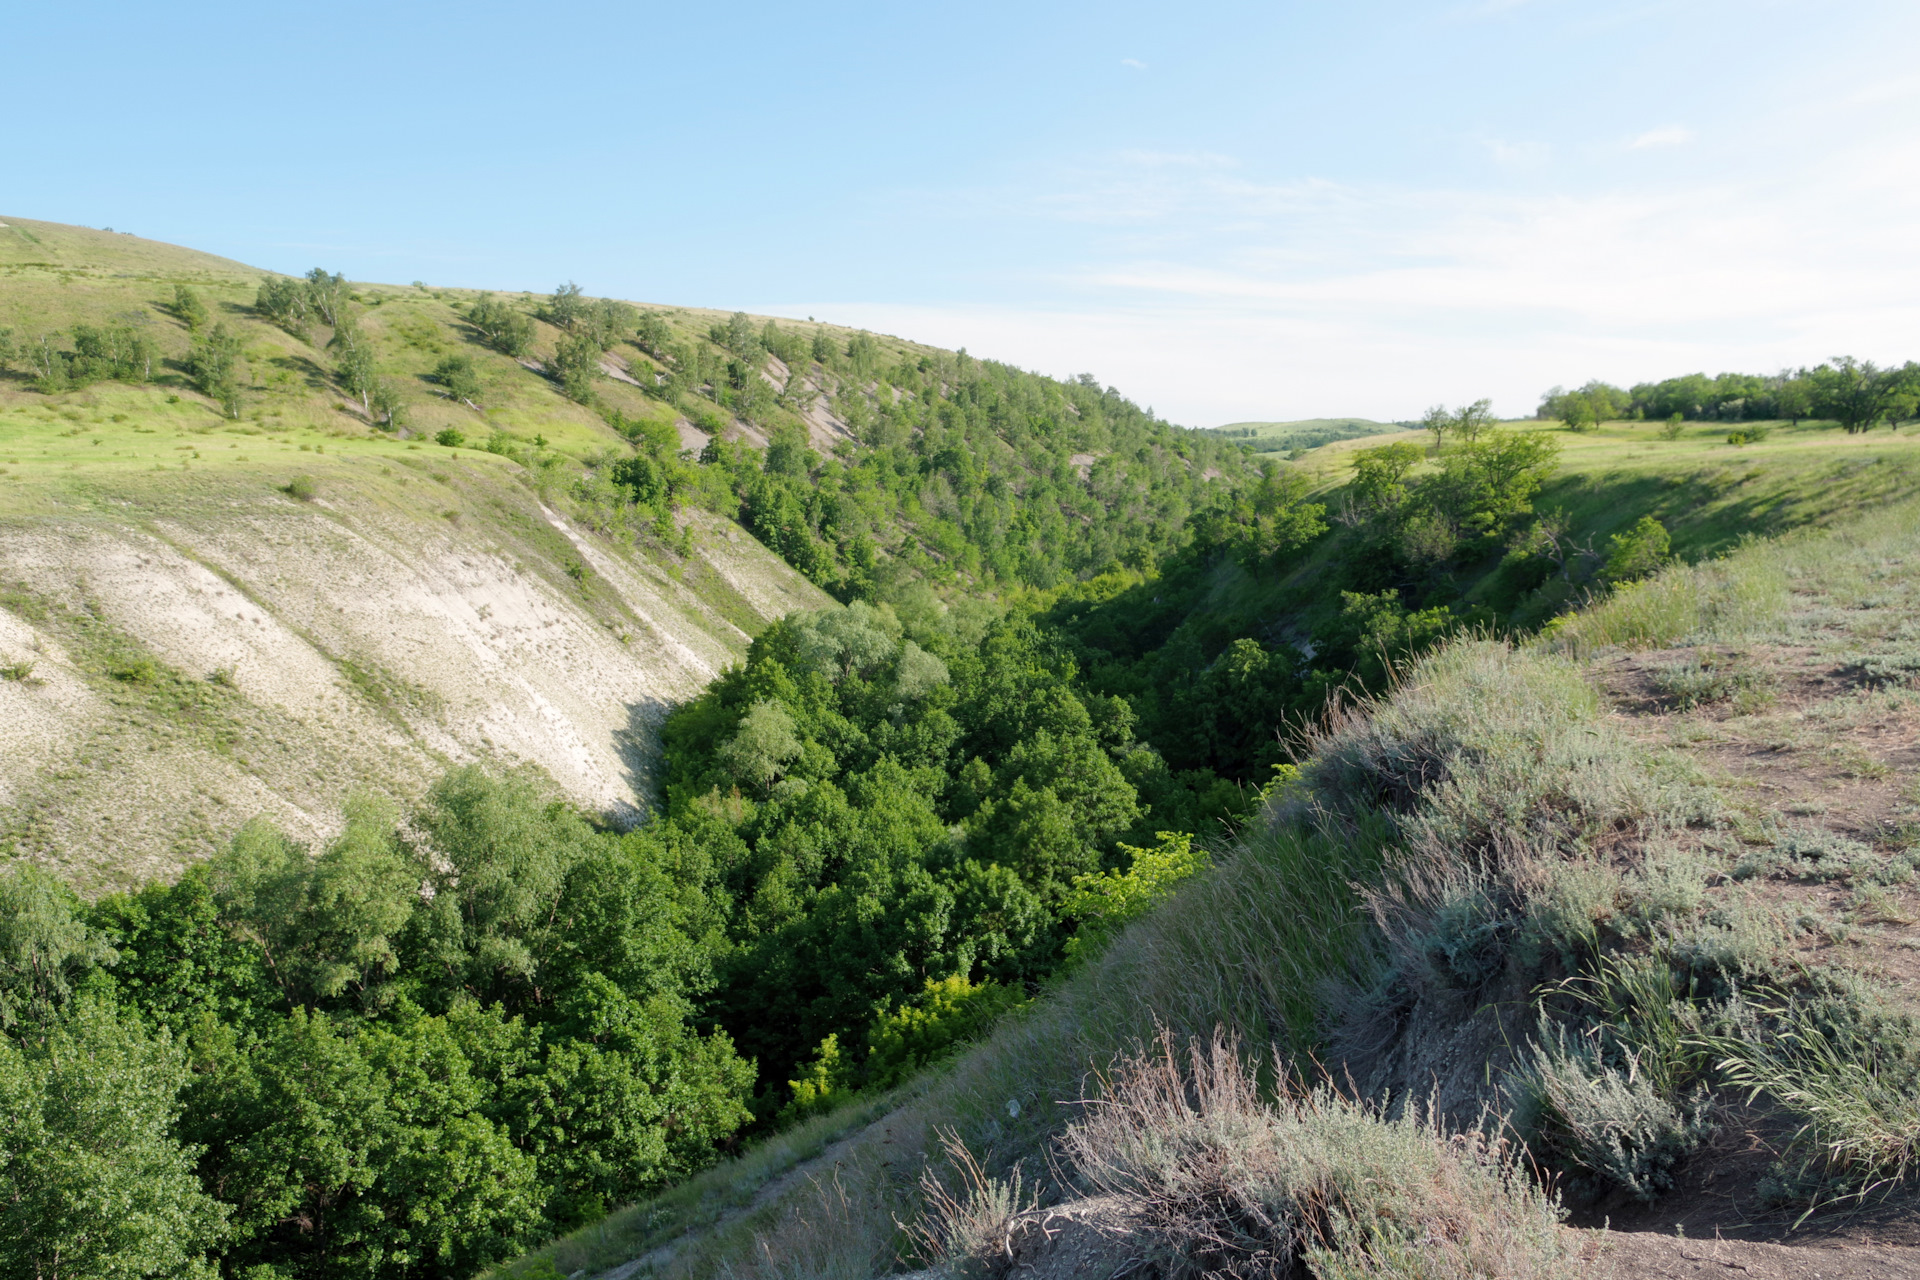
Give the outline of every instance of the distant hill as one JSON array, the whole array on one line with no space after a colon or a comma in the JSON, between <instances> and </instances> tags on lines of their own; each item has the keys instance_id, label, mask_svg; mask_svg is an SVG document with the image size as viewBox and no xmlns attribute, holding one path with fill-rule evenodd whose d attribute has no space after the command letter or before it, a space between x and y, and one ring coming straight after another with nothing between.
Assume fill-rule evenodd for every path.
<instances>
[{"instance_id":1,"label":"distant hill","mask_svg":"<svg viewBox=\"0 0 1920 1280\"><path fill-rule=\"evenodd\" d=\"M1238 422L1207 430L1206 434L1246 444L1256 453L1288 452L1297 449L1312 449L1330 443L1407 429L1407 423L1386 423L1360 418L1320 418L1280 422Z\"/></svg>"}]
</instances>

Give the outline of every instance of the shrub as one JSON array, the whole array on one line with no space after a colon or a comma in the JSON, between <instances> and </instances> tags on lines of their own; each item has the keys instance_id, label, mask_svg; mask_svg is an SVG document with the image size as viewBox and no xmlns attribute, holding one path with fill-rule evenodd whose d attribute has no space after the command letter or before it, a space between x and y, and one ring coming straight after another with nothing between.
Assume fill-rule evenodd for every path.
<instances>
[{"instance_id":1,"label":"shrub","mask_svg":"<svg viewBox=\"0 0 1920 1280\"><path fill-rule=\"evenodd\" d=\"M294 476L281 490L286 495L300 501L312 501L317 495L317 484L311 476Z\"/></svg>"},{"instance_id":2,"label":"shrub","mask_svg":"<svg viewBox=\"0 0 1920 1280\"><path fill-rule=\"evenodd\" d=\"M1018 1216L1037 1205L1037 1193L1023 1192L1021 1172L1017 1164L1006 1179L993 1178L953 1130L936 1131L940 1145L957 1185L952 1186L931 1166L922 1173L919 1183L923 1210L915 1222L903 1225L917 1262L956 1264L963 1274L968 1262L1010 1256Z\"/></svg>"},{"instance_id":3,"label":"shrub","mask_svg":"<svg viewBox=\"0 0 1920 1280\"><path fill-rule=\"evenodd\" d=\"M125 683L143 685L152 683L160 676L160 669L153 659L141 656L122 661L110 666L108 674L114 679Z\"/></svg>"},{"instance_id":4,"label":"shrub","mask_svg":"<svg viewBox=\"0 0 1920 1280\"><path fill-rule=\"evenodd\" d=\"M1269 1103L1235 1042L1216 1033L1209 1044L1193 1040L1181 1053L1164 1033L1154 1050L1122 1059L1058 1142L1078 1182L1117 1198L1140 1220L1164 1275L1289 1275L1301 1261L1316 1276L1539 1277L1571 1275L1572 1252L1559 1233L1560 1205L1528 1178L1511 1148L1476 1133L1450 1135L1414 1108L1392 1120L1326 1086L1304 1088L1275 1063L1277 1097Z\"/></svg>"},{"instance_id":5,"label":"shrub","mask_svg":"<svg viewBox=\"0 0 1920 1280\"><path fill-rule=\"evenodd\" d=\"M1660 522L1650 515L1643 515L1630 530L1612 535L1606 559L1600 571L1601 580L1610 583L1632 581L1647 577L1659 569L1670 557L1671 545L1668 532Z\"/></svg>"},{"instance_id":6,"label":"shrub","mask_svg":"<svg viewBox=\"0 0 1920 1280\"><path fill-rule=\"evenodd\" d=\"M1814 882L1849 879L1878 871L1884 862L1869 846L1820 828L1789 828L1777 834L1770 849L1749 853L1737 863L1733 873L1736 879L1749 879L1774 874Z\"/></svg>"},{"instance_id":7,"label":"shrub","mask_svg":"<svg viewBox=\"0 0 1920 1280\"><path fill-rule=\"evenodd\" d=\"M448 427L436 433L434 439L436 443L451 448L463 445L466 439L463 433L456 428Z\"/></svg>"},{"instance_id":8,"label":"shrub","mask_svg":"<svg viewBox=\"0 0 1920 1280\"><path fill-rule=\"evenodd\" d=\"M23 683L36 683L33 674L37 663L29 660L23 660L0 665L0 680Z\"/></svg>"},{"instance_id":9,"label":"shrub","mask_svg":"<svg viewBox=\"0 0 1920 1280\"><path fill-rule=\"evenodd\" d=\"M1556 1157L1594 1183L1589 1192L1621 1187L1643 1202L1651 1202L1673 1185L1673 1169L1708 1133L1703 1094L1677 1105L1663 1095L1635 1057L1628 1054L1620 1064L1605 1064L1594 1044L1568 1040L1563 1029L1554 1029L1534 1045L1531 1062L1515 1079L1516 1125L1526 1132L1535 1153Z\"/></svg>"},{"instance_id":10,"label":"shrub","mask_svg":"<svg viewBox=\"0 0 1920 1280\"><path fill-rule=\"evenodd\" d=\"M1765 700L1769 692L1764 675L1742 664L1732 657L1708 652L1691 654L1682 662L1655 668L1649 674L1652 684L1680 710L1689 710L1699 706L1734 701L1740 706L1753 705Z\"/></svg>"},{"instance_id":11,"label":"shrub","mask_svg":"<svg viewBox=\"0 0 1920 1280\"><path fill-rule=\"evenodd\" d=\"M1920 646L1906 646L1898 649L1865 655L1852 665L1852 669L1857 679L1870 687L1906 687L1920 684Z\"/></svg>"}]
</instances>

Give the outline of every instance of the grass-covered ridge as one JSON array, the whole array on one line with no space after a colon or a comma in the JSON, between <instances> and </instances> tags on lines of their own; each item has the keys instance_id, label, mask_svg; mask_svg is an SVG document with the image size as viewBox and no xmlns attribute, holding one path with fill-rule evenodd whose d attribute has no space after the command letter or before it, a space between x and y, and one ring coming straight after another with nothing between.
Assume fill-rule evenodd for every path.
<instances>
[{"instance_id":1,"label":"grass-covered ridge","mask_svg":"<svg viewBox=\"0 0 1920 1280\"><path fill-rule=\"evenodd\" d=\"M1169 426L1089 378L1060 382L989 361L840 327L590 298L569 282L548 296L352 283L319 269L297 280L181 249L85 229L12 219L0 231L0 362L12 375L0 412L77 409L57 397L86 393L87 404L163 430L318 431L347 437L428 440L586 464L588 496L662 513L692 501L738 519L813 580L846 598L899 578L1047 587L1127 562L1147 563L1177 545L1186 519L1240 482L1240 450ZM6 474L29 479L66 469L105 474L180 460L137 448L61 449L34 415L0 441L22 451ZM165 409L107 389L126 384L164 389ZM231 461L204 454L194 461L218 470Z\"/></svg>"}]
</instances>

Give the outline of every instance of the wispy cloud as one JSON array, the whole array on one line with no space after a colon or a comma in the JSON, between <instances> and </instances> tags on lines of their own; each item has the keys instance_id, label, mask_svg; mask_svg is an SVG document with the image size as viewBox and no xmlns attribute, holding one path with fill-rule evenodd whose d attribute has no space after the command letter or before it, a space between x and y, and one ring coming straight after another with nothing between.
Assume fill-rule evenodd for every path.
<instances>
[{"instance_id":1,"label":"wispy cloud","mask_svg":"<svg viewBox=\"0 0 1920 1280\"><path fill-rule=\"evenodd\" d=\"M1119 61L1121 66L1137 70L1143 70L1147 69L1147 63L1133 58L1124 58Z\"/></svg>"},{"instance_id":2,"label":"wispy cloud","mask_svg":"<svg viewBox=\"0 0 1920 1280\"><path fill-rule=\"evenodd\" d=\"M1643 150L1683 146L1693 141L1695 137L1693 130L1677 125L1666 125L1646 131L1628 140L1626 145L1629 150Z\"/></svg>"},{"instance_id":3,"label":"wispy cloud","mask_svg":"<svg viewBox=\"0 0 1920 1280\"><path fill-rule=\"evenodd\" d=\"M1496 163L1505 166L1532 166L1545 163L1551 158L1552 148L1546 143L1538 141L1511 141L1499 138L1488 137L1479 139L1479 144Z\"/></svg>"},{"instance_id":4,"label":"wispy cloud","mask_svg":"<svg viewBox=\"0 0 1920 1280\"><path fill-rule=\"evenodd\" d=\"M1625 186L1629 172L1586 190L1521 192L1464 187L1260 180L1231 156L1134 152L1068 175L1051 195L1026 200L1016 218L1084 228L1076 262L1030 284L1034 302L961 307L809 302L800 310L997 356L1057 374L1091 368L1181 421L1202 425L1235 420L1335 415L1408 416L1434 400L1467 401L1489 394L1503 413L1527 412L1544 387L1599 377L1628 381L1699 369L1770 369L1850 351L1872 359L1903 358L1920 345L1920 245L1908 232L1920 215L1920 141L1899 145L1880 137L1833 149L1818 165L1656 186Z\"/></svg>"}]
</instances>

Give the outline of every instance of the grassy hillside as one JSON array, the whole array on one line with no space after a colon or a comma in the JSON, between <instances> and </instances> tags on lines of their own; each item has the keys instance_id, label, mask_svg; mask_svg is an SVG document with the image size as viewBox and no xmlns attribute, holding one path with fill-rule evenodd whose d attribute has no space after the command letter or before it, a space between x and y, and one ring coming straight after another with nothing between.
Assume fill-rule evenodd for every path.
<instances>
[{"instance_id":1,"label":"grassy hillside","mask_svg":"<svg viewBox=\"0 0 1920 1280\"><path fill-rule=\"evenodd\" d=\"M1301 1251L1312 1275L1653 1275L1680 1244L1715 1235L1728 1264L1796 1270L1795 1253L1739 1241L1844 1242L1869 1276L1909 1244L1920 1069L1912 1026L1916 839L1916 580L1909 555L1919 509L1909 500L1823 532L1807 531L1624 590L1530 647L1464 639L1407 671L1393 694L1326 723L1254 828L1041 1001L877 1116L871 1106L829 1118L566 1240L520 1267L682 1276L867 1276L924 1266L952 1275L1008 1259L1037 1275L1106 1274L1143 1258L1173 1275ZM1520 1158L1443 1134L1473 1125L1522 1144Z\"/></svg>"},{"instance_id":2,"label":"grassy hillside","mask_svg":"<svg viewBox=\"0 0 1920 1280\"><path fill-rule=\"evenodd\" d=\"M1310 450L1342 440L1359 439L1401 430L1402 426L1359 418L1325 418L1278 422L1238 422L1207 430L1208 434L1243 445L1256 454L1284 454L1299 450Z\"/></svg>"},{"instance_id":3,"label":"grassy hillside","mask_svg":"<svg viewBox=\"0 0 1920 1280\"><path fill-rule=\"evenodd\" d=\"M532 763L579 803L630 820L648 804L660 716L744 653L748 639L774 617L826 598L726 517L684 509L672 537L582 485L605 458L633 452L624 438L511 358L477 350L488 412L453 405L421 376L458 341L449 300L415 289L355 288L385 371L411 381L409 426L380 432L331 379L323 329L304 342L252 313L261 272L220 258L122 235L9 218L0 233L0 325L13 331L13 375L0 380L0 658L19 678L0 682L0 845L55 866L85 890L134 884L204 855L248 817L263 811L304 836L335 830L343 797L358 786L412 797L451 762L472 759ZM60 349L81 325L128 325L149 335L160 359L149 384L101 380L65 391L44 392L19 351L43 333ZM195 337L167 308L182 283L243 340L244 408L236 419L194 388L181 368ZM495 444L495 452L432 443L448 425Z\"/></svg>"},{"instance_id":4,"label":"grassy hillside","mask_svg":"<svg viewBox=\"0 0 1920 1280\"><path fill-rule=\"evenodd\" d=\"M535 763L578 801L628 819L644 808L659 717L723 669L770 618L841 593L1053 583L1175 546L1187 514L1233 483L1236 454L1149 419L1108 388L1061 383L853 329L577 299L600 327L586 374L559 376L590 327L542 296L492 296L525 330L519 345L487 341L476 292L333 281L336 324L314 309L273 320L260 288L279 278L228 260L111 232L5 217L0 241L0 537L7 541L4 659L32 676L6 683L0 841L66 868L79 885L128 884L201 853L247 814L264 808L299 832L326 832L352 784L416 796L429 773L469 757ZM149 353L133 373L88 371L89 330ZM173 695L116 677L108 651L148 655ZM199 361L224 335L236 354L225 395L208 382ZM101 791L132 760L138 818L129 822ZM360 396L348 371L348 339L370 355ZM439 370L464 361L458 389ZM182 717L220 725L184 732Z\"/></svg>"}]
</instances>

